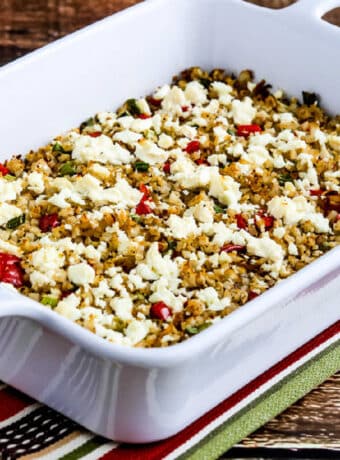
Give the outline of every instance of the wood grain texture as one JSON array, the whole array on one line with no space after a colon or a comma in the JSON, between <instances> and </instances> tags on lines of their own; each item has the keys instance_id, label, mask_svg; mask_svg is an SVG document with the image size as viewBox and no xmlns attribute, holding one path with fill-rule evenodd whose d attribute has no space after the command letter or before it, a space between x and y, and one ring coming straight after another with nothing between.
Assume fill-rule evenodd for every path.
<instances>
[{"instance_id":1,"label":"wood grain texture","mask_svg":"<svg viewBox=\"0 0 340 460\"><path fill-rule=\"evenodd\" d=\"M325 447L332 449L339 450L339 459L340 457L340 373L338 373L287 410L279 416L268 423L242 442L241 445L245 447L250 447L293 448L298 446L307 448L314 447Z\"/></svg>"},{"instance_id":2,"label":"wood grain texture","mask_svg":"<svg viewBox=\"0 0 340 460\"><path fill-rule=\"evenodd\" d=\"M0 65L67 34L119 10L137 3L142 0L0 0ZM253 448L266 447L271 448L312 446L339 450L340 457L340 373L304 398L295 405L242 442L237 449L246 450ZM280 8L289 4L294 0L253 0L253 2L263 6ZM332 13L327 16L327 20L336 24L340 24L340 7Z\"/></svg>"}]
</instances>

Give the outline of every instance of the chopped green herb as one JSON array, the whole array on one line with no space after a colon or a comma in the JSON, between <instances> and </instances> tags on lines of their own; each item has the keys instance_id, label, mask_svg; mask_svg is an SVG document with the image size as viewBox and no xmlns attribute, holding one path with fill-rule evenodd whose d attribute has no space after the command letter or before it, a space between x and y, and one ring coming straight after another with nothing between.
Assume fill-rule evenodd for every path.
<instances>
[{"instance_id":1,"label":"chopped green herb","mask_svg":"<svg viewBox=\"0 0 340 460\"><path fill-rule=\"evenodd\" d=\"M228 134L231 135L235 135L235 131L231 129L227 129Z\"/></svg>"},{"instance_id":2,"label":"chopped green herb","mask_svg":"<svg viewBox=\"0 0 340 460\"><path fill-rule=\"evenodd\" d=\"M136 293L135 297L137 301L138 300L142 300L141 301L145 300L145 296L141 293Z\"/></svg>"},{"instance_id":3,"label":"chopped green herb","mask_svg":"<svg viewBox=\"0 0 340 460\"><path fill-rule=\"evenodd\" d=\"M63 147L62 147L60 143L56 142L53 146L53 147L52 151L55 152L65 153L65 151Z\"/></svg>"},{"instance_id":4,"label":"chopped green herb","mask_svg":"<svg viewBox=\"0 0 340 460\"><path fill-rule=\"evenodd\" d=\"M197 326L191 326L186 328L185 331L191 335L194 335L201 332L210 326L211 326L212 323L211 322L207 322Z\"/></svg>"},{"instance_id":5,"label":"chopped green herb","mask_svg":"<svg viewBox=\"0 0 340 460\"><path fill-rule=\"evenodd\" d=\"M118 118L121 118L126 116L130 116L130 113L127 111L126 111L122 112L122 113L118 115Z\"/></svg>"},{"instance_id":6,"label":"chopped green herb","mask_svg":"<svg viewBox=\"0 0 340 460\"><path fill-rule=\"evenodd\" d=\"M132 115L139 115L142 113L137 103L137 100L135 99L130 99L126 101L126 105L128 110L131 114Z\"/></svg>"},{"instance_id":7,"label":"chopped green herb","mask_svg":"<svg viewBox=\"0 0 340 460\"><path fill-rule=\"evenodd\" d=\"M199 81L203 87L204 86L207 89L209 89L211 82L212 81L207 78L201 78Z\"/></svg>"},{"instance_id":8,"label":"chopped green herb","mask_svg":"<svg viewBox=\"0 0 340 460\"><path fill-rule=\"evenodd\" d=\"M175 241L169 241L167 242L168 246L168 250L172 250L176 249L177 245L177 242Z\"/></svg>"},{"instance_id":9,"label":"chopped green herb","mask_svg":"<svg viewBox=\"0 0 340 460\"><path fill-rule=\"evenodd\" d=\"M307 91L303 91L302 93L303 97L303 103L308 106L310 106L316 103L319 103L319 97L317 94L308 92Z\"/></svg>"},{"instance_id":10,"label":"chopped green herb","mask_svg":"<svg viewBox=\"0 0 340 460\"><path fill-rule=\"evenodd\" d=\"M61 167L59 170L60 175L64 176L68 175L71 176L76 174L76 171L73 162L69 161L71 162L67 162L63 165Z\"/></svg>"},{"instance_id":11,"label":"chopped green herb","mask_svg":"<svg viewBox=\"0 0 340 460\"><path fill-rule=\"evenodd\" d=\"M135 222L140 223L142 220L140 216L136 214L132 214L131 217Z\"/></svg>"},{"instance_id":12,"label":"chopped green herb","mask_svg":"<svg viewBox=\"0 0 340 460\"><path fill-rule=\"evenodd\" d=\"M279 176L278 179L280 186L284 186L285 184L285 183L289 182L293 182L293 178L288 174L283 174Z\"/></svg>"},{"instance_id":13,"label":"chopped green herb","mask_svg":"<svg viewBox=\"0 0 340 460\"><path fill-rule=\"evenodd\" d=\"M139 172L147 172L149 169L149 164L145 162L139 161L138 160L135 164L135 169Z\"/></svg>"},{"instance_id":14,"label":"chopped green herb","mask_svg":"<svg viewBox=\"0 0 340 460\"><path fill-rule=\"evenodd\" d=\"M225 211L226 210L221 207L217 205L215 205L214 208L215 212L219 214L224 214Z\"/></svg>"},{"instance_id":15,"label":"chopped green herb","mask_svg":"<svg viewBox=\"0 0 340 460\"><path fill-rule=\"evenodd\" d=\"M79 127L80 131L81 132L87 127L93 126L96 122L94 118L92 117L88 119L81 123L80 128Z\"/></svg>"},{"instance_id":16,"label":"chopped green herb","mask_svg":"<svg viewBox=\"0 0 340 460\"><path fill-rule=\"evenodd\" d=\"M19 216L12 219L7 222L6 227L8 229L15 229L17 228L24 223L25 223L26 218L25 214L23 214Z\"/></svg>"},{"instance_id":17,"label":"chopped green herb","mask_svg":"<svg viewBox=\"0 0 340 460\"><path fill-rule=\"evenodd\" d=\"M114 330L118 332L123 332L125 330L126 326L125 322L119 318L115 318L113 326L113 330Z\"/></svg>"},{"instance_id":18,"label":"chopped green herb","mask_svg":"<svg viewBox=\"0 0 340 460\"><path fill-rule=\"evenodd\" d=\"M4 179L10 182L15 181L16 179L16 177L12 175L8 174L4 175L6 176L3 176Z\"/></svg>"},{"instance_id":19,"label":"chopped green herb","mask_svg":"<svg viewBox=\"0 0 340 460\"><path fill-rule=\"evenodd\" d=\"M58 301L59 302L57 298L47 296L43 296L45 297L42 297L41 302L44 305L48 305L54 308L58 305Z\"/></svg>"},{"instance_id":20,"label":"chopped green herb","mask_svg":"<svg viewBox=\"0 0 340 460\"><path fill-rule=\"evenodd\" d=\"M323 251L327 251L331 249L333 248L331 247L333 247L331 243L325 242L324 242L320 244L320 249Z\"/></svg>"}]
</instances>

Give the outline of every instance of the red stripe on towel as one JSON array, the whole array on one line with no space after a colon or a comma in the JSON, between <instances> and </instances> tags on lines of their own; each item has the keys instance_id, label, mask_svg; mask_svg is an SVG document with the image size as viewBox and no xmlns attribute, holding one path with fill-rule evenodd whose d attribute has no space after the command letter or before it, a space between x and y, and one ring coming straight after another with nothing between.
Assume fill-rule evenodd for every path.
<instances>
[{"instance_id":1,"label":"red stripe on towel","mask_svg":"<svg viewBox=\"0 0 340 460\"><path fill-rule=\"evenodd\" d=\"M10 387L6 387L6 388L0 391L0 422L5 420L15 415L22 410L27 407L33 404L33 402L30 398L26 396L14 389Z\"/></svg>"}]
</instances>

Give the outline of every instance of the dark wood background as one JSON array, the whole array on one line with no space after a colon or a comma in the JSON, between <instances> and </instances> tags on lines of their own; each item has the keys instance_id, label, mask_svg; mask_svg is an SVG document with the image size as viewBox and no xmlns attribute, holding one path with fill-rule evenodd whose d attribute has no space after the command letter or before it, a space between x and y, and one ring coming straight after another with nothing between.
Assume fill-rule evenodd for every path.
<instances>
[{"instance_id":1,"label":"dark wood background","mask_svg":"<svg viewBox=\"0 0 340 460\"><path fill-rule=\"evenodd\" d=\"M284 456L291 459L295 458L336 458L340 460L340 374L337 374L296 404L245 440L228 454L228 458L256 456L263 458ZM134 4L141 0L0 0L0 66L30 51L121 9ZM256 0L252 2L271 7L281 7L291 4L293 0ZM328 21L340 25L340 8L325 16ZM293 449L300 449L296 453Z\"/></svg>"}]
</instances>

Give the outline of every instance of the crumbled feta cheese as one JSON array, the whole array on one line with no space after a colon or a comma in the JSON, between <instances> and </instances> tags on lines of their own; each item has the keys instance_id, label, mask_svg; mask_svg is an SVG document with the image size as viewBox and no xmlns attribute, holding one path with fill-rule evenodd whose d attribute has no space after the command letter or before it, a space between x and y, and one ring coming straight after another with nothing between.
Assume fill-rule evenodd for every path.
<instances>
[{"instance_id":1,"label":"crumbled feta cheese","mask_svg":"<svg viewBox=\"0 0 340 460\"><path fill-rule=\"evenodd\" d=\"M108 136L104 135L94 138L87 135L80 135L75 141L72 153L72 159L85 163L93 161L105 164L108 163L117 165L131 162L131 155L129 151L118 144L114 144Z\"/></svg>"},{"instance_id":2,"label":"crumbled feta cheese","mask_svg":"<svg viewBox=\"0 0 340 460\"><path fill-rule=\"evenodd\" d=\"M233 119L236 124L243 125L251 124L253 120L256 115L256 108L253 107L253 103L251 98L245 97L243 101L236 99L232 100L232 113Z\"/></svg>"},{"instance_id":3,"label":"crumbled feta cheese","mask_svg":"<svg viewBox=\"0 0 340 460\"><path fill-rule=\"evenodd\" d=\"M279 270L282 264L284 257L284 252L281 246L273 240L266 234L259 238L254 237L247 232L241 229L241 233L247 243L247 250L249 254L268 259L273 262L276 270Z\"/></svg>"},{"instance_id":4,"label":"crumbled feta cheese","mask_svg":"<svg viewBox=\"0 0 340 460\"><path fill-rule=\"evenodd\" d=\"M162 133L159 138L158 145L160 148L164 149L168 149L172 147L174 143L174 141L172 137L164 133Z\"/></svg>"},{"instance_id":5,"label":"crumbled feta cheese","mask_svg":"<svg viewBox=\"0 0 340 460\"><path fill-rule=\"evenodd\" d=\"M115 293L112 289L109 288L108 283L104 278L103 280L101 280L97 288L93 288L92 291L95 305L105 309L107 302L102 300L105 298L109 299L113 297L114 297Z\"/></svg>"},{"instance_id":6,"label":"crumbled feta cheese","mask_svg":"<svg viewBox=\"0 0 340 460\"><path fill-rule=\"evenodd\" d=\"M182 107L187 105L187 100L183 91L183 90L176 86L173 86L167 93L164 97L162 101L162 108L166 111L173 114L182 115Z\"/></svg>"},{"instance_id":7,"label":"crumbled feta cheese","mask_svg":"<svg viewBox=\"0 0 340 460\"><path fill-rule=\"evenodd\" d=\"M124 179L118 179L116 184L113 188L105 189L103 194L102 201L108 201L116 204L123 207L127 206L128 207L135 207L140 201L143 195L140 191L130 186L128 182Z\"/></svg>"},{"instance_id":8,"label":"crumbled feta cheese","mask_svg":"<svg viewBox=\"0 0 340 460\"><path fill-rule=\"evenodd\" d=\"M254 135L250 136L249 143L249 145L254 146L258 146L265 147L269 144L273 144L275 141L275 137L273 136L269 133L255 133Z\"/></svg>"},{"instance_id":9,"label":"crumbled feta cheese","mask_svg":"<svg viewBox=\"0 0 340 460\"><path fill-rule=\"evenodd\" d=\"M97 163L95 163L91 165L90 169L91 173L98 176L101 179L105 179L109 177L110 175L110 171L105 167Z\"/></svg>"},{"instance_id":10,"label":"crumbled feta cheese","mask_svg":"<svg viewBox=\"0 0 340 460\"><path fill-rule=\"evenodd\" d=\"M80 286L84 286L93 283L95 278L95 272L93 268L88 264L83 262L75 265L70 266L67 271L68 277L71 282L76 285Z\"/></svg>"},{"instance_id":11,"label":"crumbled feta cheese","mask_svg":"<svg viewBox=\"0 0 340 460\"><path fill-rule=\"evenodd\" d=\"M219 299L218 293L217 292L214 288L210 287L198 291L197 296L207 307L209 310L216 311L220 311L229 306L230 304L230 298L226 297L223 299Z\"/></svg>"},{"instance_id":12,"label":"crumbled feta cheese","mask_svg":"<svg viewBox=\"0 0 340 460\"><path fill-rule=\"evenodd\" d=\"M212 242L217 245L221 247L226 243L227 243L231 242L233 238L234 232L229 228L222 222L217 222L219 223L214 223L212 226L212 230L214 234L214 236Z\"/></svg>"},{"instance_id":13,"label":"crumbled feta cheese","mask_svg":"<svg viewBox=\"0 0 340 460\"><path fill-rule=\"evenodd\" d=\"M292 113L288 112L286 113L274 114L273 116L273 120L284 124L294 122L296 121Z\"/></svg>"},{"instance_id":14,"label":"crumbled feta cheese","mask_svg":"<svg viewBox=\"0 0 340 460\"><path fill-rule=\"evenodd\" d=\"M132 298L114 298L111 302L110 304L113 309L118 317L119 318L125 321L133 318L132 313L133 303L131 299Z\"/></svg>"},{"instance_id":15,"label":"crumbled feta cheese","mask_svg":"<svg viewBox=\"0 0 340 460\"><path fill-rule=\"evenodd\" d=\"M318 174L313 164L312 155L304 153L302 153L297 157L298 163L302 166L307 166L307 172L300 172L299 175L301 177L302 181L299 180L295 181L298 187L297 188L310 190L312 188L318 188L319 186Z\"/></svg>"},{"instance_id":16,"label":"crumbled feta cheese","mask_svg":"<svg viewBox=\"0 0 340 460\"><path fill-rule=\"evenodd\" d=\"M210 168L203 165L198 167L188 158L182 155L182 158L178 158L171 166L171 172L172 176L169 178L172 180L179 183L183 187L189 189L193 189L206 186L210 183L211 177L211 172Z\"/></svg>"},{"instance_id":17,"label":"crumbled feta cheese","mask_svg":"<svg viewBox=\"0 0 340 460\"><path fill-rule=\"evenodd\" d=\"M161 301L170 307L175 313L183 310L183 306L186 300L186 298L180 295L176 296L168 287L168 282L165 278L161 278L154 282L151 287L153 294L149 297L149 301L152 303L160 302Z\"/></svg>"},{"instance_id":18,"label":"crumbled feta cheese","mask_svg":"<svg viewBox=\"0 0 340 460\"><path fill-rule=\"evenodd\" d=\"M147 115L151 115L151 111L148 103L145 98L142 98L138 100L137 99L136 104L141 112L142 113Z\"/></svg>"},{"instance_id":19,"label":"crumbled feta cheese","mask_svg":"<svg viewBox=\"0 0 340 460\"><path fill-rule=\"evenodd\" d=\"M72 321L77 321L81 316L81 312L78 308L80 304L80 299L74 294L72 294L60 301L54 311L71 320Z\"/></svg>"},{"instance_id":20,"label":"crumbled feta cheese","mask_svg":"<svg viewBox=\"0 0 340 460\"><path fill-rule=\"evenodd\" d=\"M149 140L141 140L136 146L135 154L137 158L143 161L153 165L153 164L164 163L169 158L169 153L163 149L159 147L153 142Z\"/></svg>"},{"instance_id":21,"label":"crumbled feta cheese","mask_svg":"<svg viewBox=\"0 0 340 460\"><path fill-rule=\"evenodd\" d=\"M226 130L226 129L221 126L217 126L213 128L213 131L217 141L219 144L224 142L225 141L228 134Z\"/></svg>"},{"instance_id":22,"label":"crumbled feta cheese","mask_svg":"<svg viewBox=\"0 0 340 460\"><path fill-rule=\"evenodd\" d=\"M129 145L133 145L142 138L142 134L136 133L130 130L124 130L114 134L113 139L115 141L123 142L124 143Z\"/></svg>"},{"instance_id":23,"label":"crumbled feta cheese","mask_svg":"<svg viewBox=\"0 0 340 460\"><path fill-rule=\"evenodd\" d=\"M178 134L185 136L191 140L196 138L197 136L197 128L191 126L185 125L183 125L178 132Z\"/></svg>"},{"instance_id":24,"label":"crumbled feta cheese","mask_svg":"<svg viewBox=\"0 0 340 460\"><path fill-rule=\"evenodd\" d=\"M278 150L279 150L284 153L293 150L302 149L306 149L307 145L306 142L296 137L293 132L288 129L285 130L280 132L276 139L275 144Z\"/></svg>"},{"instance_id":25,"label":"crumbled feta cheese","mask_svg":"<svg viewBox=\"0 0 340 460\"><path fill-rule=\"evenodd\" d=\"M151 129L151 128L153 124L153 119L151 118L144 119L140 119L136 118L138 119L133 119L130 129L138 133L143 133Z\"/></svg>"},{"instance_id":26,"label":"crumbled feta cheese","mask_svg":"<svg viewBox=\"0 0 340 460\"><path fill-rule=\"evenodd\" d=\"M186 98L188 102L197 105L201 105L207 102L207 91L202 84L201 84L197 81L192 81L187 84L187 85L184 92Z\"/></svg>"},{"instance_id":27,"label":"crumbled feta cheese","mask_svg":"<svg viewBox=\"0 0 340 460\"><path fill-rule=\"evenodd\" d=\"M134 345L138 343L144 339L148 334L150 329L151 323L151 321L147 320L143 321L137 320L132 320L128 326L125 331L125 333L127 337L130 341L132 345Z\"/></svg>"},{"instance_id":28,"label":"crumbled feta cheese","mask_svg":"<svg viewBox=\"0 0 340 460\"><path fill-rule=\"evenodd\" d=\"M145 262L150 271L156 274L157 278L162 277L166 278L169 282L169 287L172 289L176 289L180 281L178 278L179 274L179 269L176 262L172 260L169 254L167 254L163 257L159 250L158 242L154 242L150 247L146 255ZM142 273L138 273L142 278Z\"/></svg>"},{"instance_id":29,"label":"crumbled feta cheese","mask_svg":"<svg viewBox=\"0 0 340 460\"><path fill-rule=\"evenodd\" d=\"M268 204L268 210L270 214L276 218L282 218L287 225L294 225L303 222L310 221L314 226L317 233L326 233L330 231L329 222L322 214L315 211L315 205L308 202L304 196L297 196L292 199L287 197L274 197Z\"/></svg>"},{"instance_id":30,"label":"crumbled feta cheese","mask_svg":"<svg viewBox=\"0 0 340 460\"><path fill-rule=\"evenodd\" d=\"M171 215L167 222L168 227L169 225L170 232L169 232L171 236L177 239L187 238L190 234L194 234L194 235L198 233L198 228L193 217L189 216L180 217L176 215Z\"/></svg>"},{"instance_id":31,"label":"crumbled feta cheese","mask_svg":"<svg viewBox=\"0 0 340 460\"><path fill-rule=\"evenodd\" d=\"M233 179L232 177L228 176L223 176L218 173L215 169L211 177L209 192L210 195L218 199L222 204L226 205L233 206L237 205L242 195L240 191L240 184ZM209 168L213 169L214 167Z\"/></svg>"},{"instance_id":32,"label":"crumbled feta cheese","mask_svg":"<svg viewBox=\"0 0 340 460\"><path fill-rule=\"evenodd\" d=\"M103 242L97 247L99 248L96 248L92 245L86 246L84 249L83 253L87 259L92 259L98 262L101 260L103 253L106 249L108 245L104 242Z\"/></svg>"},{"instance_id":33,"label":"crumbled feta cheese","mask_svg":"<svg viewBox=\"0 0 340 460\"><path fill-rule=\"evenodd\" d=\"M228 154L232 155L232 156L237 158L244 155L245 153L243 145L241 143L237 143L229 147L228 148Z\"/></svg>"},{"instance_id":34,"label":"crumbled feta cheese","mask_svg":"<svg viewBox=\"0 0 340 460\"><path fill-rule=\"evenodd\" d=\"M288 253L291 255L295 256L299 255L298 249L296 245L292 242L290 242L288 246Z\"/></svg>"},{"instance_id":35,"label":"crumbled feta cheese","mask_svg":"<svg viewBox=\"0 0 340 460\"><path fill-rule=\"evenodd\" d=\"M328 135L328 143L335 151L340 152L340 136L334 135Z\"/></svg>"},{"instance_id":36,"label":"crumbled feta cheese","mask_svg":"<svg viewBox=\"0 0 340 460\"><path fill-rule=\"evenodd\" d=\"M159 88L154 92L153 96L156 100L160 100L167 96L169 93L171 89L169 85L167 84Z\"/></svg>"},{"instance_id":37,"label":"crumbled feta cheese","mask_svg":"<svg viewBox=\"0 0 340 460\"><path fill-rule=\"evenodd\" d=\"M44 178L43 174L37 172L33 172L28 175L27 176L28 185L28 189L38 194L40 194L44 192L45 188L44 182Z\"/></svg>"},{"instance_id":38,"label":"crumbled feta cheese","mask_svg":"<svg viewBox=\"0 0 340 460\"><path fill-rule=\"evenodd\" d=\"M207 201L203 200L193 207L193 214L195 218L198 222L205 223L213 223L214 219L214 210L213 205L211 201Z\"/></svg>"},{"instance_id":39,"label":"crumbled feta cheese","mask_svg":"<svg viewBox=\"0 0 340 460\"><path fill-rule=\"evenodd\" d=\"M210 155L207 159L208 163L212 166L218 166L219 164L226 165L227 163L227 158L226 154L212 154L214 155Z\"/></svg>"},{"instance_id":40,"label":"crumbled feta cheese","mask_svg":"<svg viewBox=\"0 0 340 460\"><path fill-rule=\"evenodd\" d=\"M229 105L231 102L233 98L231 95L233 89L231 86L226 84L222 82L218 82L216 81L211 84L212 89L216 92L218 97L221 104L225 105Z\"/></svg>"},{"instance_id":41,"label":"crumbled feta cheese","mask_svg":"<svg viewBox=\"0 0 340 460\"><path fill-rule=\"evenodd\" d=\"M23 214L23 211L19 208L13 205L10 205L6 203L0 203L0 226L4 225L10 220L19 216Z\"/></svg>"},{"instance_id":42,"label":"crumbled feta cheese","mask_svg":"<svg viewBox=\"0 0 340 460\"><path fill-rule=\"evenodd\" d=\"M11 201L16 199L18 194L20 194L22 190L22 181L23 180L19 179L12 181L8 181L0 176L0 202L2 202Z\"/></svg>"},{"instance_id":43,"label":"crumbled feta cheese","mask_svg":"<svg viewBox=\"0 0 340 460\"><path fill-rule=\"evenodd\" d=\"M32 286L34 289L38 289L47 285L54 286L56 285L55 281L50 279L50 276L43 273L37 270L34 270L30 275L30 282Z\"/></svg>"},{"instance_id":44,"label":"crumbled feta cheese","mask_svg":"<svg viewBox=\"0 0 340 460\"><path fill-rule=\"evenodd\" d=\"M0 237L0 252L11 254L18 256L20 255L20 248L8 242L3 240Z\"/></svg>"},{"instance_id":45,"label":"crumbled feta cheese","mask_svg":"<svg viewBox=\"0 0 340 460\"><path fill-rule=\"evenodd\" d=\"M146 287L146 283L143 281L142 277L137 274L130 272L128 276L129 287L132 291L134 290L138 290L143 289Z\"/></svg>"},{"instance_id":46,"label":"crumbled feta cheese","mask_svg":"<svg viewBox=\"0 0 340 460\"><path fill-rule=\"evenodd\" d=\"M41 272L47 274L52 274L54 273L65 264L65 255L52 246L44 246L38 250L33 252L31 256L31 262L33 266Z\"/></svg>"},{"instance_id":47,"label":"crumbled feta cheese","mask_svg":"<svg viewBox=\"0 0 340 460\"><path fill-rule=\"evenodd\" d=\"M284 237L285 233L285 228L283 227L278 227L273 230L273 235L277 238L282 239Z\"/></svg>"},{"instance_id":48,"label":"crumbled feta cheese","mask_svg":"<svg viewBox=\"0 0 340 460\"><path fill-rule=\"evenodd\" d=\"M128 115L126 116L118 117L117 122L119 125L121 127L126 130L129 130L131 127L135 119L132 116Z\"/></svg>"},{"instance_id":49,"label":"crumbled feta cheese","mask_svg":"<svg viewBox=\"0 0 340 460\"><path fill-rule=\"evenodd\" d=\"M258 145L251 145L248 147L247 154L242 155L242 158L253 164L254 164L258 166L262 166L264 163L268 162L272 163L274 161L273 160L269 152L265 147Z\"/></svg>"},{"instance_id":50,"label":"crumbled feta cheese","mask_svg":"<svg viewBox=\"0 0 340 460\"><path fill-rule=\"evenodd\" d=\"M282 155L278 154L274 154L273 157L273 162L274 168L280 169L285 167L286 165L286 163Z\"/></svg>"}]
</instances>

